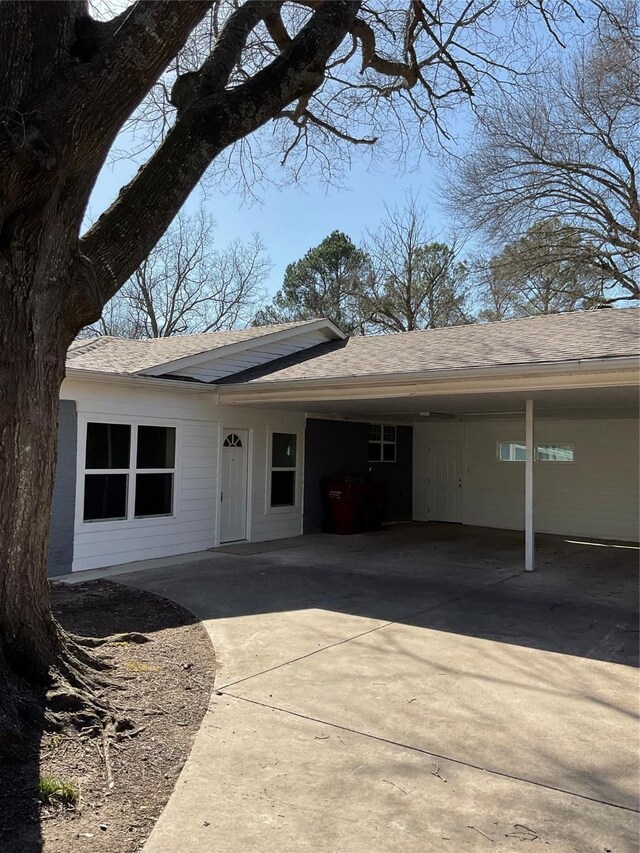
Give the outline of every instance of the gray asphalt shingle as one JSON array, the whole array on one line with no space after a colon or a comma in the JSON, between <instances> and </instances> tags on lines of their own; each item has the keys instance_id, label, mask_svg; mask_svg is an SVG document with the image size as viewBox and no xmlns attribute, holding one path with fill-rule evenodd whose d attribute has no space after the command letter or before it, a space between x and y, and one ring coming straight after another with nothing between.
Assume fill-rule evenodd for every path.
<instances>
[{"instance_id":1,"label":"gray asphalt shingle","mask_svg":"<svg viewBox=\"0 0 640 853\"><path fill-rule=\"evenodd\" d=\"M355 378L387 374L420 372L430 370L494 367L502 365L533 364L640 355L640 308L616 309L612 308L509 320L486 324L469 325L380 336L354 337L344 341L333 341L279 360L226 378L225 383L264 384L277 381L298 381Z\"/></svg>"},{"instance_id":2,"label":"gray asphalt shingle","mask_svg":"<svg viewBox=\"0 0 640 853\"><path fill-rule=\"evenodd\" d=\"M300 321L238 330L152 339L136 340L119 338L107 336L75 341L71 346L67 355L67 367L118 374L132 374L183 358L219 349L226 346L258 338L294 327L305 325L312 321Z\"/></svg>"}]
</instances>

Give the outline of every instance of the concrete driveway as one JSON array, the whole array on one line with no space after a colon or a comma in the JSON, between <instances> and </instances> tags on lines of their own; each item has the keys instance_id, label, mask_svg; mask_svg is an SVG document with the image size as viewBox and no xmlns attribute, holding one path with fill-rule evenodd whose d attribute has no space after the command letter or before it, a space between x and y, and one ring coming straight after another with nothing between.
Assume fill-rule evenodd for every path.
<instances>
[{"instance_id":1,"label":"concrete driveway","mask_svg":"<svg viewBox=\"0 0 640 853\"><path fill-rule=\"evenodd\" d=\"M637 549L538 536L538 572L524 576L520 534L432 524L398 526L385 532L348 537L313 536L256 546L241 546L178 560L131 565L111 579L174 599L201 617L217 651L220 668L210 707L174 793L144 849L148 853L269 853L273 852L354 853L550 849L560 851L637 853L638 804Z\"/></svg>"}]
</instances>

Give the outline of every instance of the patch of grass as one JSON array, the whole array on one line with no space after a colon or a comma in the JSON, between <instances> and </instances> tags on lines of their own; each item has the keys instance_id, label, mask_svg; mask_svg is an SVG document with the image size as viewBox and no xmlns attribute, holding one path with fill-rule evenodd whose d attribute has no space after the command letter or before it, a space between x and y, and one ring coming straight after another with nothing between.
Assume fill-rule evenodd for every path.
<instances>
[{"instance_id":1,"label":"patch of grass","mask_svg":"<svg viewBox=\"0 0 640 853\"><path fill-rule=\"evenodd\" d=\"M59 748L62 742L62 740L60 736L54 733L47 741L46 745L48 749L54 750Z\"/></svg>"},{"instance_id":2,"label":"patch of grass","mask_svg":"<svg viewBox=\"0 0 640 853\"><path fill-rule=\"evenodd\" d=\"M131 659L125 662L125 666L131 671L140 673L157 671L158 667L154 664L139 660L135 659Z\"/></svg>"},{"instance_id":3,"label":"patch of grass","mask_svg":"<svg viewBox=\"0 0 640 853\"><path fill-rule=\"evenodd\" d=\"M78 788L72 781L66 780L59 780L49 776L42 776L38 784L38 792L41 802L50 805L60 804L68 806L76 806L79 800L79 792Z\"/></svg>"}]
</instances>

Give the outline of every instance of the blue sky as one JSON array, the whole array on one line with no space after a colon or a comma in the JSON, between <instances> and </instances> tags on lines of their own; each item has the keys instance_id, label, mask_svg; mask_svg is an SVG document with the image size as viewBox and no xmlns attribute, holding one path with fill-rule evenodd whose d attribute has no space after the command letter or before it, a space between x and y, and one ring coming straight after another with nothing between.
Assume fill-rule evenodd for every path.
<instances>
[{"instance_id":1,"label":"blue sky","mask_svg":"<svg viewBox=\"0 0 640 853\"><path fill-rule=\"evenodd\" d=\"M323 186L312 178L302 185L293 184L283 189L267 186L260 189L261 203L248 202L238 193L220 193L208 182L206 196L199 190L195 191L185 208L194 210L201 202L217 222L216 239L222 246L235 238L245 239L255 232L259 233L273 263L271 275L266 285L272 294L280 287L287 264L297 260L335 229L345 231L357 244L367 228L374 230L384 216L384 205L403 205L408 192L414 193L428 211L435 236L446 239L448 233L446 220L437 204L436 166L425 157L419 171L399 173L397 163L388 160L379 162L375 168L368 167L368 156L355 160L340 189ZM106 165L99 178L90 202L90 219L95 219L113 200L121 187L135 175L139 165L131 161L121 160Z\"/></svg>"}]
</instances>

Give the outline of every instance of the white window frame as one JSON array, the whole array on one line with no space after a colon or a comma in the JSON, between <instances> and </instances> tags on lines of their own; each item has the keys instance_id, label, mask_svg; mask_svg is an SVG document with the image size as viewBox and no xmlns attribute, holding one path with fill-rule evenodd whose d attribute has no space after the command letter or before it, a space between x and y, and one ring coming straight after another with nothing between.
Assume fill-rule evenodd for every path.
<instances>
[{"instance_id":1,"label":"white window frame","mask_svg":"<svg viewBox=\"0 0 640 853\"><path fill-rule=\"evenodd\" d=\"M380 427L380 440L373 440L369 437L367 441L367 458L369 464L393 464L397 462L398 427L394 424L373 423L369 423L369 436L371 427L376 426ZM370 460L368 457L369 444L376 444L380 445L380 460ZM394 449L394 454L393 459L384 460L384 445L392 445ZM384 435L385 427L394 429L394 437L393 441L385 440Z\"/></svg>"},{"instance_id":2,"label":"white window frame","mask_svg":"<svg viewBox=\"0 0 640 853\"><path fill-rule=\"evenodd\" d=\"M542 464L555 464L570 465L575 463L576 456L575 449L575 444L570 442L542 442L536 443L535 454L535 461L539 462ZM572 459L568 460L558 459L544 459L539 458L539 450L546 447L563 447L570 448L572 453Z\"/></svg>"},{"instance_id":3,"label":"white window frame","mask_svg":"<svg viewBox=\"0 0 640 853\"><path fill-rule=\"evenodd\" d=\"M534 461L543 464L556 464L569 465L574 464L576 459L575 444L571 442L536 442L534 456ZM574 457L570 460L548 459L539 459L539 449L545 447L557 447L555 446L570 447ZM501 439L496 442L496 459L499 463L512 464L510 463L524 464L525 459L502 459L500 453L500 446L503 444L515 444L525 447L525 441L514 439Z\"/></svg>"},{"instance_id":4,"label":"white window frame","mask_svg":"<svg viewBox=\"0 0 640 853\"><path fill-rule=\"evenodd\" d=\"M525 448L525 441L517 439L501 439L496 442L496 459L499 463L510 464L514 463L519 464L524 464L525 460L523 459L518 459L514 458L506 459L501 458L500 449L501 445L505 444L514 445L520 445Z\"/></svg>"},{"instance_id":5,"label":"white window frame","mask_svg":"<svg viewBox=\"0 0 640 853\"><path fill-rule=\"evenodd\" d=\"M77 526L85 529L97 527L111 529L128 528L136 524L166 523L178 519L179 459L179 449L181 445L181 430L179 424L152 418L128 418L87 414L78 418L78 433L79 437L77 459L76 520ZM131 427L129 469L96 469L86 468L86 448L88 427L88 423L95 423L125 425ZM87 474L127 474L127 517L84 520L85 478ZM138 430L139 426L150 426L171 428L175 430L175 445L174 466L170 468L138 468L136 464L137 460ZM171 513L147 516L135 516L135 492L136 476L138 474L173 474L172 504Z\"/></svg>"},{"instance_id":6,"label":"white window frame","mask_svg":"<svg viewBox=\"0 0 640 853\"><path fill-rule=\"evenodd\" d=\"M302 436L299 430L282 427L268 427L267 432L267 469L265 502L266 514L278 514L295 512L299 511L302 491L301 486L301 461L303 449L302 444ZM272 473L276 471L294 471L294 504L271 506L271 499ZM296 462L295 467L273 467L273 434L296 435Z\"/></svg>"}]
</instances>

